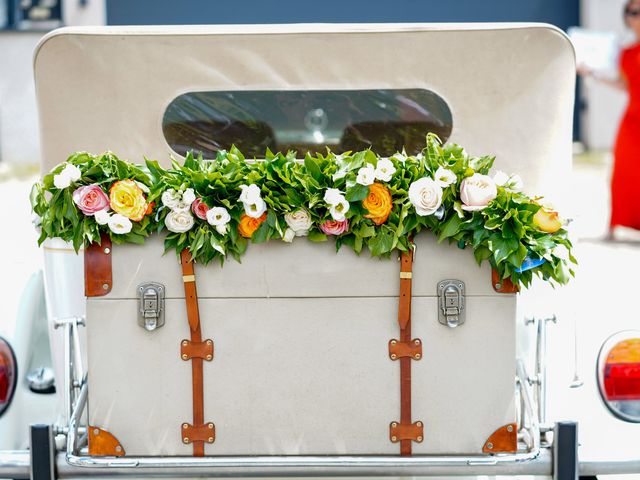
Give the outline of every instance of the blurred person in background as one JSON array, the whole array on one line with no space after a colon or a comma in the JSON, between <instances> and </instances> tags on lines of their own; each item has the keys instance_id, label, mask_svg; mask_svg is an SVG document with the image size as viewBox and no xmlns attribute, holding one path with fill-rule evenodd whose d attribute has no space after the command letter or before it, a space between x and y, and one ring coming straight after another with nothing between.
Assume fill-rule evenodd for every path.
<instances>
[{"instance_id":1,"label":"blurred person in background","mask_svg":"<svg viewBox=\"0 0 640 480\"><path fill-rule=\"evenodd\" d=\"M611 181L611 214L607 239L613 240L615 227L620 226L631 228L640 231L640 81L640 0L629 0L626 4L623 12L625 25L634 32L635 40L633 44L622 50L620 57L620 73L618 79L610 79L597 76L583 66L578 66L578 73L584 76L589 76L612 87L628 92L628 104L619 127L614 149L614 163Z\"/></svg>"}]
</instances>

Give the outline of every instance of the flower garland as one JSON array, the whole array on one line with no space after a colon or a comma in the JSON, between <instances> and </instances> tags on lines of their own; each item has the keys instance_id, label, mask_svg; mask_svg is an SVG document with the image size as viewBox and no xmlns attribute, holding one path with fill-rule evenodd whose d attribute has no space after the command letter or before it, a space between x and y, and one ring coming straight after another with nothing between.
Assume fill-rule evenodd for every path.
<instances>
[{"instance_id":1,"label":"flower garland","mask_svg":"<svg viewBox=\"0 0 640 480\"><path fill-rule=\"evenodd\" d=\"M502 277L528 287L534 274L563 285L574 275L570 240L557 212L522 193L521 177L500 172L488 176L495 157L471 157L457 144L442 145L437 136L429 134L423 152L413 157L402 153L383 159L370 150L352 153L306 156L303 163L296 160L294 151L286 154L267 152L263 161L247 161L238 149L220 152L213 161L187 155L182 165L174 160L168 170L147 159L144 166L129 164L109 152L99 156L77 152L34 185L31 196L32 209L40 218L40 244L47 238L58 237L72 242L77 251L85 243L99 241L101 231L110 233L112 241L140 243L153 232L167 231L165 249L189 249L193 257L204 264L231 256L239 260L250 242L259 243L275 238L288 242L304 236L313 241L335 240L337 249L346 244L358 254L367 247L372 256L387 256L396 250L408 251L411 239L423 229L431 230L442 241L456 242L459 248L471 247L479 264L487 259Z\"/></svg>"}]
</instances>

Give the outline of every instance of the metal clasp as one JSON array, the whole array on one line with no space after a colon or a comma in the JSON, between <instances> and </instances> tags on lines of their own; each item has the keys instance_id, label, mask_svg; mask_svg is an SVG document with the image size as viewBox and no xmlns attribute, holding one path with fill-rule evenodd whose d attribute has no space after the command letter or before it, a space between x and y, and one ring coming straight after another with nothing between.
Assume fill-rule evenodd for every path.
<instances>
[{"instance_id":1,"label":"metal clasp","mask_svg":"<svg viewBox=\"0 0 640 480\"><path fill-rule=\"evenodd\" d=\"M465 319L464 314L464 304L465 286L463 281L452 279L439 281L437 288L439 299L438 319L441 324L454 328L464 323Z\"/></svg>"},{"instance_id":2,"label":"metal clasp","mask_svg":"<svg viewBox=\"0 0 640 480\"><path fill-rule=\"evenodd\" d=\"M138 324L148 331L152 331L164 325L164 308L165 290L164 285L158 283L151 282L138 285L139 310Z\"/></svg>"}]
</instances>

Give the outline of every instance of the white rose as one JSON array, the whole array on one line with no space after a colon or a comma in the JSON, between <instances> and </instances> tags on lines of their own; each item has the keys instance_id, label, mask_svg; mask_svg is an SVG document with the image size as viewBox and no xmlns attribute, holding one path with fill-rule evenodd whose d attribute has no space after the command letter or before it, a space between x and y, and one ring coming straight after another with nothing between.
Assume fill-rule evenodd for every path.
<instances>
[{"instance_id":1,"label":"white rose","mask_svg":"<svg viewBox=\"0 0 640 480\"><path fill-rule=\"evenodd\" d=\"M344 196L339 189L332 188L328 188L325 192L324 197L324 201L329 205L336 203L342 202L344 200Z\"/></svg>"},{"instance_id":2,"label":"white rose","mask_svg":"<svg viewBox=\"0 0 640 480\"><path fill-rule=\"evenodd\" d=\"M454 172L450 170L443 167L439 167L435 174L435 179L436 183L443 188L445 188L457 181L457 178Z\"/></svg>"},{"instance_id":3,"label":"white rose","mask_svg":"<svg viewBox=\"0 0 640 480\"><path fill-rule=\"evenodd\" d=\"M248 185L250 186L245 185L241 185L240 187L242 191L240 196L239 201L245 204L255 204L261 197L261 192L259 187L254 184Z\"/></svg>"},{"instance_id":4,"label":"white rose","mask_svg":"<svg viewBox=\"0 0 640 480\"><path fill-rule=\"evenodd\" d=\"M296 232L290 228L287 228L285 231L282 239L284 242L291 243L296 235Z\"/></svg>"},{"instance_id":5,"label":"white rose","mask_svg":"<svg viewBox=\"0 0 640 480\"><path fill-rule=\"evenodd\" d=\"M168 230L175 233L183 233L189 231L193 226L195 222L192 214L187 210L173 210L165 217L165 224Z\"/></svg>"},{"instance_id":6,"label":"white rose","mask_svg":"<svg viewBox=\"0 0 640 480\"><path fill-rule=\"evenodd\" d=\"M53 182L54 186L59 189L63 189L69 187L71 183L71 180L69 176L65 175L64 171L59 174L54 175Z\"/></svg>"},{"instance_id":7,"label":"white rose","mask_svg":"<svg viewBox=\"0 0 640 480\"><path fill-rule=\"evenodd\" d=\"M465 178L462 182L460 188L460 197L463 203L462 209L466 211L476 211L484 209L497 195L497 188L493 179L486 175L476 173L470 177Z\"/></svg>"},{"instance_id":8,"label":"white rose","mask_svg":"<svg viewBox=\"0 0 640 480\"><path fill-rule=\"evenodd\" d=\"M113 233L118 234L126 234L130 232L132 228L132 222L126 217L120 214L115 214L110 216L108 223L109 228Z\"/></svg>"},{"instance_id":9,"label":"white rose","mask_svg":"<svg viewBox=\"0 0 640 480\"><path fill-rule=\"evenodd\" d=\"M168 189L162 193L161 200L163 205L171 209L177 207L180 200L180 194L173 189Z\"/></svg>"},{"instance_id":10,"label":"white rose","mask_svg":"<svg viewBox=\"0 0 640 480\"><path fill-rule=\"evenodd\" d=\"M309 213L304 209L299 209L294 212L291 212L284 215L285 221L290 228L295 234L295 236L304 236L308 235L308 232L312 225L312 221Z\"/></svg>"},{"instance_id":11,"label":"white rose","mask_svg":"<svg viewBox=\"0 0 640 480\"><path fill-rule=\"evenodd\" d=\"M71 164L67 164L61 173L69 178L72 183L78 181L81 177L81 173L80 169L76 166Z\"/></svg>"},{"instance_id":12,"label":"white rose","mask_svg":"<svg viewBox=\"0 0 640 480\"><path fill-rule=\"evenodd\" d=\"M226 235L226 234L228 230L228 225L226 224L222 224L220 225L216 225L215 228L217 232L221 235Z\"/></svg>"},{"instance_id":13,"label":"white rose","mask_svg":"<svg viewBox=\"0 0 640 480\"><path fill-rule=\"evenodd\" d=\"M442 188L436 181L428 177L423 177L411 184L409 188L409 197L410 201L415 208L416 212L419 216L425 216L434 214L438 209L442 202L442 197L443 193Z\"/></svg>"},{"instance_id":14,"label":"white rose","mask_svg":"<svg viewBox=\"0 0 640 480\"><path fill-rule=\"evenodd\" d=\"M104 225L108 224L110 217L110 215L107 209L104 209L99 211L94 214L95 221L100 225Z\"/></svg>"},{"instance_id":15,"label":"white rose","mask_svg":"<svg viewBox=\"0 0 640 480\"><path fill-rule=\"evenodd\" d=\"M350 207L349 202L342 196L341 200L333 204L331 204L329 210L333 220L338 221L344 221L346 218L345 214L346 214Z\"/></svg>"},{"instance_id":16,"label":"white rose","mask_svg":"<svg viewBox=\"0 0 640 480\"><path fill-rule=\"evenodd\" d=\"M396 171L392 161L383 157L382 159L378 160L375 171L375 178L381 181L389 182Z\"/></svg>"},{"instance_id":17,"label":"white rose","mask_svg":"<svg viewBox=\"0 0 640 480\"><path fill-rule=\"evenodd\" d=\"M213 207L206 212L206 218L208 223L213 226L224 226L230 221L231 217L226 208L222 207ZM225 231L226 234L226 228Z\"/></svg>"},{"instance_id":18,"label":"white rose","mask_svg":"<svg viewBox=\"0 0 640 480\"><path fill-rule=\"evenodd\" d=\"M366 186L373 184L376 177L376 172L372 164L368 163L366 166L359 169L357 175L356 183Z\"/></svg>"},{"instance_id":19,"label":"white rose","mask_svg":"<svg viewBox=\"0 0 640 480\"><path fill-rule=\"evenodd\" d=\"M267 211L267 206L262 198L258 198L255 203L243 203L244 209L246 214L251 217L257 218L261 217L263 213Z\"/></svg>"}]
</instances>

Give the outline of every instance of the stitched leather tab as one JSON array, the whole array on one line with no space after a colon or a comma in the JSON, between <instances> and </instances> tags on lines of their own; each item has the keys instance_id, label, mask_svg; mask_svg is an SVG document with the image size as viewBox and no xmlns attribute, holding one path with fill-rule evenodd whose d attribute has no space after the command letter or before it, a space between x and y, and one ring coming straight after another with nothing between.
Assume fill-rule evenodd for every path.
<instances>
[{"instance_id":1,"label":"stitched leather tab","mask_svg":"<svg viewBox=\"0 0 640 480\"><path fill-rule=\"evenodd\" d=\"M393 360L408 357L419 361L422 357L422 344L421 340L416 338L408 342L403 342L395 339L389 340L389 357Z\"/></svg>"},{"instance_id":2,"label":"stitched leather tab","mask_svg":"<svg viewBox=\"0 0 640 480\"><path fill-rule=\"evenodd\" d=\"M493 288L496 292L501 293L509 294L510 293L518 293L520 290L518 286L513 284L510 278L501 279L498 272L494 269L492 269L492 280L491 278Z\"/></svg>"},{"instance_id":3,"label":"stitched leather tab","mask_svg":"<svg viewBox=\"0 0 640 480\"><path fill-rule=\"evenodd\" d=\"M119 457L125 455L125 451L119 441L114 435L107 431L94 426L88 426L88 451L91 456L114 456Z\"/></svg>"},{"instance_id":4,"label":"stitched leather tab","mask_svg":"<svg viewBox=\"0 0 640 480\"><path fill-rule=\"evenodd\" d=\"M94 243L86 246L84 252L85 296L92 297L103 296L111 292L112 286L112 262L111 258L112 244L108 234L102 233L100 244Z\"/></svg>"},{"instance_id":5,"label":"stitched leather tab","mask_svg":"<svg viewBox=\"0 0 640 480\"><path fill-rule=\"evenodd\" d=\"M213 423L209 423L195 426L187 423L183 423L181 429L182 441L186 444L190 444L194 442L200 442L213 443L215 440L215 426Z\"/></svg>"},{"instance_id":6,"label":"stitched leather tab","mask_svg":"<svg viewBox=\"0 0 640 480\"><path fill-rule=\"evenodd\" d=\"M396 422L392 422L390 425L390 438L391 442L396 443L405 440L415 441L420 444L423 440L424 436L423 432L424 428L422 421L417 421L411 424L403 424Z\"/></svg>"},{"instance_id":7,"label":"stitched leather tab","mask_svg":"<svg viewBox=\"0 0 640 480\"><path fill-rule=\"evenodd\" d=\"M195 358L200 358L210 362L213 358L214 352L214 345L212 340L208 339L202 342L194 342L184 339L181 343L181 358L185 361Z\"/></svg>"}]
</instances>

